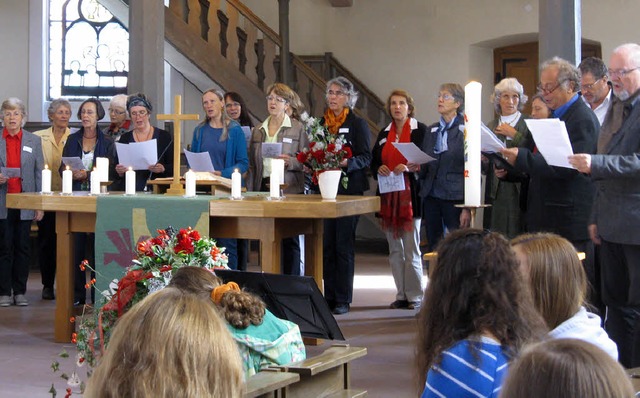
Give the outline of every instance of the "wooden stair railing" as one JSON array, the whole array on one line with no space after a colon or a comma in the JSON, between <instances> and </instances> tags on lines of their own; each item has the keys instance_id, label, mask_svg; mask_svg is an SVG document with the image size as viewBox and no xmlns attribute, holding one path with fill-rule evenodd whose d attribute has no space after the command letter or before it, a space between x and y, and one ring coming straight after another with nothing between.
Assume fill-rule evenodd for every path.
<instances>
[{"instance_id":1,"label":"wooden stair railing","mask_svg":"<svg viewBox=\"0 0 640 398\"><path fill-rule=\"evenodd\" d=\"M279 80L279 71L277 66L282 43L279 35L268 26L246 6L238 0L171 0L165 12L165 34L168 41L212 79L225 89L239 92L245 100L253 116L262 121L267 115L264 99L264 90L271 84ZM292 73L294 81L292 87L301 97L311 115L320 116L325 108L325 96L326 79L311 68L298 56L292 55ZM355 109L356 114L368 121L373 134L377 134L379 128L384 122L378 111L370 109L370 91L349 73L349 78L364 95ZM347 73L346 69L336 61L331 66L332 70Z\"/></svg>"}]
</instances>

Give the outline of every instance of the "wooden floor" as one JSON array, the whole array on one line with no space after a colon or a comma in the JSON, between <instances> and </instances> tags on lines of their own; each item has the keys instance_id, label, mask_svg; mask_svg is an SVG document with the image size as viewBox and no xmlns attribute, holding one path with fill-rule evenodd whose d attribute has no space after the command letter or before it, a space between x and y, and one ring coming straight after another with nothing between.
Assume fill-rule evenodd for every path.
<instances>
[{"instance_id":1,"label":"wooden floor","mask_svg":"<svg viewBox=\"0 0 640 398\"><path fill-rule=\"evenodd\" d=\"M348 344L368 347L368 355L355 361L352 370L352 387L367 389L370 397L414 397L420 395L415 389L413 368L416 321L414 310L391 310L387 307L395 298L395 288L387 262L386 242L359 243L357 250L354 300L350 314L336 316ZM30 274L27 296L31 304L27 307L16 307L0 308L0 397L52 397L48 392L53 382L57 385L58 397L64 396L65 382L52 373L51 364L65 345L53 343L53 317L55 302L40 300L41 288L40 275L37 270ZM324 351L332 342L326 342L321 346L307 347L308 355ZM72 369L70 359L61 366L68 370ZM73 353L73 347L69 347L69 352Z\"/></svg>"}]
</instances>

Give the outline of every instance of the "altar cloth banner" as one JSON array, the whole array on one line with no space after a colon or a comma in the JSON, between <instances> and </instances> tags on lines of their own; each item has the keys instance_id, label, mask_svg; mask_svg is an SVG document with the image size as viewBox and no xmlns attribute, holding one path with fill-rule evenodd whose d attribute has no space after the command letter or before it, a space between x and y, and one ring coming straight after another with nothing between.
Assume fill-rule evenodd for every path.
<instances>
[{"instance_id":1,"label":"altar cloth banner","mask_svg":"<svg viewBox=\"0 0 640 398\"><path fill-rule=\"evenodd\" d=\"M199 231L202 236L209 236L209 203L212 196L198 196L191 198L186 198L175 196L140 194L133 196L121 196L111 195L99 196L97 200L97 214L95 230L95 244L96 288L99 293L106 290L113 279L120 279L128 266L132 264L138 242L157 235L157 229L164 229L170 226L176 229L191 227ZM96 300L98 304L102 295L96 292Z\"/></svg>"}]
</instances>

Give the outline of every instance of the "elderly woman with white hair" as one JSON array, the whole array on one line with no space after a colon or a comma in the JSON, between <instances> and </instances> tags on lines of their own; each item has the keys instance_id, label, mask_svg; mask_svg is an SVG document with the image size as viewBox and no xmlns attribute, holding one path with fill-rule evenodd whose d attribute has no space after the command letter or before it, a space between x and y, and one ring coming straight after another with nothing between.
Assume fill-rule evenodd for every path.
<instances>
[{"instance_id":1,"label":"elderly woman with white hair","mask_svg":"<svg viewBox=\"0 0 640 398\"><path fill-rule=\"evenodd\" d=\"M41 130L33 133L41 138L44 161L50 170L58 171L62 163L62 155L65 144L71 132L68 126L72 113L71 104L65 99L61 98L51 101L47 111L48 117L52 124L48 129ZM43 287L42 296L43 300L51 300L55 299L54 287L56 268L56 249L55 212L47 211L38 225L38 234L39 262ZM51 178L51 188L54 192L62 190L62 178L59 172L53 172Z\"/></svg>"},{"instance_id":2,"label":"elderly woman with white hair","mask_svg":"<svg viewBox=\"0 0 640 398\"><path fill-rule=\"evenodd\" d=\"M348 177L348 184L346 188L340 185L338 191L338 195L363 195L365 191L369 189L367 174L371 162L370 141L371 133L366 121L354 114L353 109L358 97L358 93L351 82L343 77L337 77L327 82L326 100L327 108L321 122L331 134L339 134L345 137L346 143L351 149L353 156L342 161L340 165ZM355 242L355 233L358 221L358 216L348 216L335 219L327 219L324 223L323 265L325 297L334 314L343 314L349 311L352 299L355 258L354 246Z\"/></svg>"},{"instance_id":3,"label":"elderly woman with white hair","mask_svg":"<svg viewBox=\"0 0 640 398\"><path fill-rule=\"evenodd\" d=\"M521 173L510 172L503 163L497 163L490 159L485 159L486 182L485 195L485 203L493 205L484 211L484 227L502 233L511 239L523 232L523 213L525 209L521 207L521 203L526 203L526 190L528 182L528 177ZM521 112L528 98L524 93L523 85L514 78L504 78L496 85L490 99L498 116L487 125L508 148L515 147L525 147L533 150L533 140L525 122L525 116Z\"/></svg>"},{"instance_id":4,"label":"elderly woman with white hair","mask_svg":"<svg viewBox=\"0 0 640 398\"><path fill-rule=\"evenodd\" d=\"M112 138L114 142L118 142L123 134L130 131L132 129L130 116L126 108L128 96L124 94L118 94L112 98L109 104L108 111L110 119L110 125L102 132L106 135Z\"/></svg>"},{"instance_id":5,"label":"elderly woman with white hair","mask_svg":"<svg viewBox=\"0 0 640 398\"><path fill-rule=\"evenodd\" d=\"M40 137L23 130L26 113L25 103L16 98L10 98L2 102L0 109L2 115L3 127L0 139L0 165L2 169L0 176L0 307L7 307L13 304L20 306L29 305L25 295L29 271L31 249L29 236L33 220L40 221L44 215L43 211L8 209L6 205L6 193L36 192L41 190L41 171L44 167L44 160Z\"/></svg>"}]
</instances>

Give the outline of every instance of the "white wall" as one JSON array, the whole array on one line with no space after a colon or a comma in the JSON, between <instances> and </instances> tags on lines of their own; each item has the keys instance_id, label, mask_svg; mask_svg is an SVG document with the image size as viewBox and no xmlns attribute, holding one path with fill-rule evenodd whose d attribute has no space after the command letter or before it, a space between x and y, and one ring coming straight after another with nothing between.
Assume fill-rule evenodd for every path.
<instances>
[{"instance_id":1,"label":"white wall","mask_svg":"<svg viewBox=\"0 0 640 398\"><path fill-rule=\"evenodd\" d=\"M29 39L29 1L0 0L0 37L2 37L2 44L0 48L0 93L0 101L10 97L18 97L27 103L28 99L29 57L28 45Z\"/></svg>"},{"instance_id":2,"label":"white wall","mask_svg":"<svg viewBox=\"0 0 640 398\"><path fill-rule=\"evenodd\" d=\"M352 8L332 8L327 0L297 0L290 3L291 13L290 24L292 52L299 54L317 54L329 51L384 100L393 88L408 88L416 101L418 118L433 122L437 116L434 96L440 83L452 81L463 84L474 78L483 84L483 96L489 97L493 82L493 48L513 44L537 40L538 22L538 0L355 0ZM601 43L605 62L612 48L621 43L640 40L637 31L637 17L640 13L640 2L636 0L582 0L582 37ZM243 0L277 32L277 0ZM483 111L483 119L492 119L492 109L488 105Z\"/></svg>"}]
</instances>

